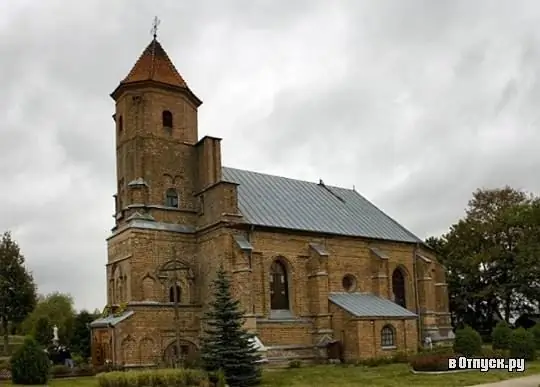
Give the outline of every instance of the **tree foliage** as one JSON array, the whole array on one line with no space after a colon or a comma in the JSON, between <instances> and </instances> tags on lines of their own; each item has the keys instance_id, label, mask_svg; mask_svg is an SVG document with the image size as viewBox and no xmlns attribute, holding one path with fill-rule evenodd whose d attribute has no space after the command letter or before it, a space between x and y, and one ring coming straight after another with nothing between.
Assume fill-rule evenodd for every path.
<instances>
[{"instance_id":1,"label":"tree foliage","mask_svg":"<svg viewBox=\"0 0 540 387\"><path fill-rule=\"evenodd\" d=\"M497 324L492 333L492 348L495 350L504 350L509 349L511 339L512 335L512 328L504 321L502 321Z\"/></svg>"},{"instance_id":2,"label":"tree foliage","mask_svg":"<svg viewBox=\"0 0 540 387\"><path fill-rule=\"evenodd\" d=\"M250 386L259 384L261 380L261 373L257 363L261 358L257 351L249 341L254 337L243 328L244 317L238 301L233 299L230 289L230 282L222 266L218 268L217 277L213 282L214 292L214 298L206 315L208 328L204 330L206 335L202 340L201 356L206 370L212 372L223 372L228 383L231 387L242 386Z\"/></svg>"},{"instance_id":3,"label":"tree foliage","mask_svg":"<svg viewBox=\"0 0 540 387\"><path fill-rule=\"evenodd\" d=\"M453 346L455 353L469 357L481 354L482 350L482 340L480 334L469 326L466 326L462 329L457 329Z\"/></svg>"},{"instance_id":4,"label":"tree foliage","mask_svg":"<svg viewBox=\"0 0 540 387\"><path fill-rule=\"evenodd\" d=\"M75 313L73 298L68 294L56 292L45 296L40 296L37 304L34 310L28 316L23 323L23 332L30 335L35 329L38 320L42 317L46 317L50 322L52 326L57 325L60 343L66 345L70 344L73 333Z\"/></svg>"},{"instance_id":5,"label":"tree foliage","mask_svg":"<svg viewBox=\"0 0 540 387\"><path fill-rule=\"evenodd\" d=\"M32 334L37 343L46 348L48 346L51 344L53 337L53 327L48 317L46 316L41 316L37 320Z\"/></svg>"},{"instance_id":6,"label":"tree foliage","mask_svg":"<svg viewBox=\"0 0 540 387\"><path fill-rule=\"evenodd\" d=\"M536 348L534 340L534 336L532 332L523 328L518 328L513 331L510 341L510 357L515 358L522 358L528 361L535 360L536 354Z\"/></svg>"},{"instance_id":7,"label":"tree foliage","mask_svg":"<svg viewBox=\"0 0 540 387\"><path fill-rule=\"evenodd\" d=\"M14 354L11 359L11 371L13 384L22 385L46 385L49 377L50 366L48 356L41 347L37 344L33 338L27 337L22 345Z\"/></svg>"},{"instance_id":8,"label":"tree foliage","mask_svg":"<svg viewBox=\"0 0 540 387\"><path fill-rule=\"evenodd\" d=\"M84 310L77 314L74 321L73 334L71 340L71 345L72 351L78 354L87 360L91 355L91 334L89 324L93 321L99 317L99 313L97 314L90 314L88 311Z\"/></svg>"},{"instance_id":9,"label":"tree foliage","mask_svg":"<svg viewBox=\"0 0 540 387\"><path fill-rule=\"evenodd\" d=\"M32 275L25 267L25 260L18 245L12 238L10 232L5 232L2 236L0 242L0 325L3 334L4 348L4 352L8 354L9 348L9 328L19 323L34 309L36 302L36 289Z\"/></svg>"},{"instance_id":10,"label":"tree foliage","mask_svg":"<svg viewBox=\"0 0 540 387\"><path fill-rule=\"evenodd\" d=\"M453 323L458 326L471 325L476 329L490 332L498 320L502 319L509 323L513 313L518 313L528 310L540 301L540 265L537 258L540 250L540 199L526 193L507 187L496 189L477 189L470 200L464 217L451 227L448 233L438 238L433 236L425 241L437 252L442 262L448 270L447 279Z\"/></svg>"}]
</instances>

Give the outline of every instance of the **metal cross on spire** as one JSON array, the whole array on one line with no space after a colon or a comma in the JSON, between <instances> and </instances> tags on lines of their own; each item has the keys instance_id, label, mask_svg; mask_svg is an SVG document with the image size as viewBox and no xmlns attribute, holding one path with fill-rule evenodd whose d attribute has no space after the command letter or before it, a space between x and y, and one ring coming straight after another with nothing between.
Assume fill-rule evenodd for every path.
<instances>
[{"instance_id":1,"label":"metal cross on spire","mask_svg":"<svg viewBox=\"0 0 540 387\"><path fill-rule=\"evenodd\" d=\"M156 15L154 18L152 27L151 32L153 36L153 38L155 41L157 37L157 33L158 27L161 21L160 20Z\"/></svg>"}]
</instances>

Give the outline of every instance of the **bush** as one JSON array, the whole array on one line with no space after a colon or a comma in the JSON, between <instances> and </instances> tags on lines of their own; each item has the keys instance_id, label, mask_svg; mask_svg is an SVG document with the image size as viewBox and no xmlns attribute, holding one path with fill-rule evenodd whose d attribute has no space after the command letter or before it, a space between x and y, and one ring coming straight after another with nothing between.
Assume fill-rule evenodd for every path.
<instances>
[{"instance_id":1,"label":"bush","mask_svg":"<svg viewBox=\"0 0 540 387\"><path fill-rule=\"evenodd\" d=\"M186 387L207 387L210 383L208 376L202 370L186 369L161 369L157 370L134 371L118 372L113 372L97 374L98 387L121 387L132 386L159 387L163 386Z\"/></svg>"},{"instance_id":2,"label":"bush","mask_svg":"<svg viewBox=\"0 0 540 387\"><path fill-rule=\"evenodd\" d=\"M47 384L49 377L49 371L50 365L48 357L44 350L33 340L35 339L29 337L25 339L23 344L15 353L11 359L11 371L13 384L30 385L43 385Z\"/></svg>"},{"instance_id":3,"label":"bush","mask_svg":"<svg viewBox=\"0 0 540 387\"><path fill-rule=\"evenodd\" d=\"M448 371L448 359L454 356L443 354L427 354L423 353L418 355L411 358L410 364L413 370L418 371L428 372L441 371Z\"/></svg>"},{"instance_id":4,"label":"bush","mask_svg":"<svg viewBox=\"0 0 540 387\"><path fill-rule=\"evenodd\" d=\"M410 358L412 354L408 352L404 351L397 351L391 358L392 362L395 363L408 363Z\"/></svg>"},{"instance_id":5,"label":"bush","mask_svg":"<svg viewBox=\"0 0 540 387\"><path fill-rule=\"evenodd\" d=\"M391 357L371 357L373 358L368 358L360 360L355 364L370 367L376 367L389 364L394 363L393 358Z\"/></svg>"},{"instance_id":6,"label":"bush","mask_svg":"<svg viewBox=\"0 0 540 387\"><path fill-rule=\"evenodd\" d=\"M435 354L446 355L450 356L455 354L454 350L452 346L435 346L437 347L433 347L433 349L426 349L422 351L419 351L420 354L429 354L433 355Z\"/></svg>"},{"instance_id":7,"label":"bush","mask_svg":"<svg viewBox=\"0 0 540 387\"><path fill-rule=\"evenodd\" d=\"M60 377L68 375L70 375L74 372L71 368L64 365L54 365L51 369L51 376L56 377Z\"/></svg>"},{"instance_id":8,"label":"bush","mask_svg":"<svg viewBox=\"0 0 540 387\"><path fill-rule=\"evenodd\" d=\"M505 349L496 349L498 350L487 348L483 348L482 351L482 357L487 358L508 358L509 356L509 350Z\"/></svg>"},{"instance_id":9,"label":"bush","mask_svg":"<svg viewBox=\"0 0 540 387\"><path fill-rule=\"evenodd\" d=\"M476 355L480 355L482 351L482 340L480 334L469 326L467 326L464 328L456 331L453 347L455 353L463 355L469 357Z\"/></svg>"},{"instance_id":10,"label":"bush","mask_svg":"<svg viewBox=\"0 0 540 387\"><path fill-rule=\"evenodd\" d=\"M536 350L533 332L523 329L525 328L519 328L513 331L510 342L510 357L515 358L523 358L526 360L535 360Z\"/></svg>"},{"instance_id":11,"label":"bush","mask_svg":"<svg viewBox=\"0 0 540 387\"><path fill-rule=\"evenodd\" d=\"M226 379L225 375L223 371L216 371L218 372L213 372L209 373L209 377L210 385L216 387L225 387L227 386Z\"/></svg>"},{"instance_id":12,"label":"bush","mask_svg":"<svg viewBox=\"0 0 540 387\"><path fill-rule=\"evenodd\" d=\"M536 323L531 329L532 334L533 333L535 344L536 349L539 350L540 350L540 323Z\"/></svg>"},{"instance_id":13,"label":"bush","mask_svg":"<svg viewBox=\"0 0 540 387\"><path fill-rule=\"evenodd\" d=\"M87 364L87 360L84 357L79 354L73 354L72 359L75 365Z\"/></svg>"},{"instance_id":14,"label":"bush","mask_svg":"<svg viewBox=\"0 0 540 387\"><path fill-rule=\"evenodd\" d=\"M497 324L492 333L492 348L495 350L504 350L509 349L511 336L512 336L512 330L508 324L504 321L502 321Z\"/></svg>"}]
</instances>

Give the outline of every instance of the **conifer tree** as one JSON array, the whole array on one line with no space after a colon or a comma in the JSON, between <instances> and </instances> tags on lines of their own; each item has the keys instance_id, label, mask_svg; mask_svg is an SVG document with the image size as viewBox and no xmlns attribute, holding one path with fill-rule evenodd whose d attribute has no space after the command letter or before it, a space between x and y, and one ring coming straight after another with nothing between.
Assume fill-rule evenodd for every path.
<instances>
[{"instance_id":1,"label":"conifer tree","mask_svg":"<svg viewBox=\"0 0 540 387\"><path fill-rule=\"evenodd\" d=\"M205 369L210 372L222 372L229 386L234 387L240 387L258 385L261 381L261 371L257 363L262 359L251 341L253 335L243 328L244 319L239 302L231 297L230 282L222 266L217 270L217 276L213 283L214 296L208 312L206 313L207 325L201 348L201 356Z\"/></svg>"}]
</instances>

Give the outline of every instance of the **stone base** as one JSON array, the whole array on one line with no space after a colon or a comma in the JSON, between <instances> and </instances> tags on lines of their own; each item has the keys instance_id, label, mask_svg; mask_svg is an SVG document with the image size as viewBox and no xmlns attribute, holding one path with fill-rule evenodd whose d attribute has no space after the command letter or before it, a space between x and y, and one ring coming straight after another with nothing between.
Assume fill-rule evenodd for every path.
<instances>
[{"instance_id":1,"label":"stone base","mask_svg":"<svg viewBox=\"0 0 540 387\"><path fill-rule=\"evenodd\" d=\"M300 345L283 345L281 346L274 346L266 347L267 351L267 361L266 365L270 367L287 367L291 361L301 361L302 363L311 364L318 363L322 361L326 361L326 350L324 347L320 347Z\"/></svg>"}]
</instances>

